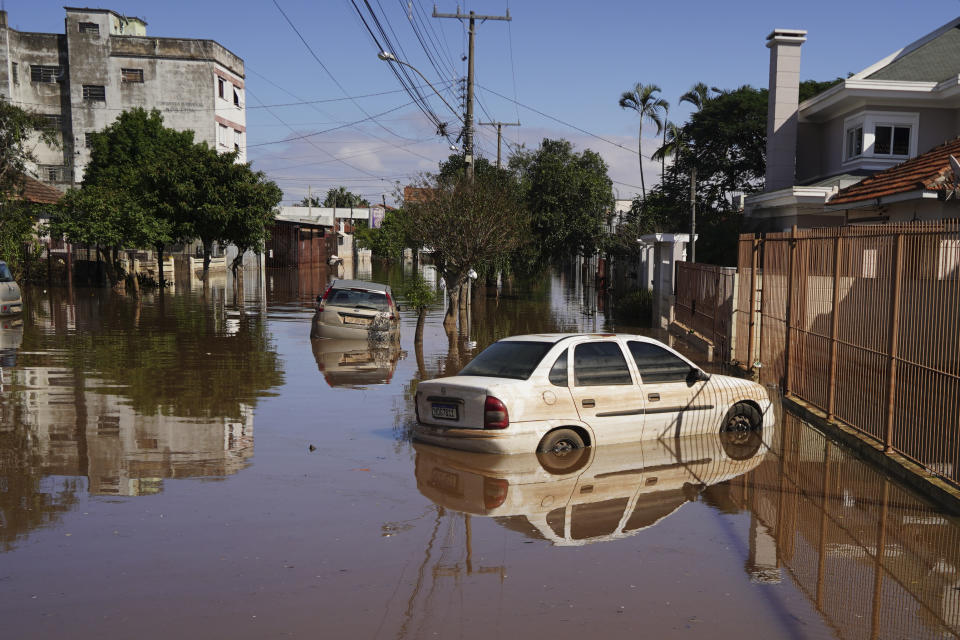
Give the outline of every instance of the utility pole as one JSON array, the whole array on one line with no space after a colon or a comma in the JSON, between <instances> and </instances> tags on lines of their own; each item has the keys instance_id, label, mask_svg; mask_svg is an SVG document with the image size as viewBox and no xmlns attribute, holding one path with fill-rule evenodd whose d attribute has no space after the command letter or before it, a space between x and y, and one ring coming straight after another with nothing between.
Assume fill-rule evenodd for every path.
<instances>
[{"instance_id":1,"label":"utility pole","mask_svg":"<svg viewBox=\"0 0 960 640\"><path fill-rule=\"evenodd\" d=\"M690 251L688 261L692 263L696 261L695 256L696 232L696 185L697 175L696 166L692 166L690 172L690 219L691 223L690 240Z\"/></svg>"},{"instance_id":2,"label":"utility pole","mask_svg":"<svg viewBox=\"0 0 960 640\"><path fill-rule=\"evenodd\" d=\"M451 18L460 20L469 19L468 73L467 80L467 99L464 135L464 145L466 169L466 174L468 181L472 182L474 178L474 170L473 119L474 89L474 58L475 20L483 22L489 20L512 21L508 9L505 16L478 15L473 10L467 14L461 13L458 6L457 13L452 14L446 13L438 13L435 5L432 13L433 18Z\"/></svg>"},{"instance_id":3,"label":"utility pole","mask_svg":"<svg viewBox=\"0 0 960 640\"><path fill-rule=\"evenodd\" d=\"M498 122L479 122L480 125L497 126L497 168L501 169L501 149L502 127L505 126L520 126L520 122L515 122L509 123L496 121Z\"/></svg>"}]
</instances>

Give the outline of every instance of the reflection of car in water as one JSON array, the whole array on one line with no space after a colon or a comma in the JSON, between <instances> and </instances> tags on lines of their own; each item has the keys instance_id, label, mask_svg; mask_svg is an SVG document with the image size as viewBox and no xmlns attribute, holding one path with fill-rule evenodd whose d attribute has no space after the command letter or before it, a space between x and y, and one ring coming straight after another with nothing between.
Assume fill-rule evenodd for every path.
<instances>
[{"instance_id":1,"label":"reflection of car in water","mask_svg":"<svg viewBox=\"0 0 960 640\"><path fill-rule=\"evenodd\" d=\"M312 341L313 352L319 370L330 387L353 387L389 383L396 368L397 363L404 355L396 341L378 342L363 340L348 340L322 339Z\"/></svg>"},{"instance_id":2,"label":"reflection of car in water","mask_svg":"<svg viewBox=\"0 0 960 640\"><path fill-rule=\"evenodd\" d=\"M6 262L0 261L0 316L6 316L18 314L22 311L22 300L20 287L14 280L13 276Z\"/></svg>"},{"instance_id":3,"label":"reflection of car in water","mask_svg":"<svg viewBox=\"0 0 960 640\"><path fill-rule=\"evenodd\" d=\"M729 432L586 448L576 451L577 457L557 457L554 452L496 455L449 449L415 442L417 487L422 494L443 507L474 514L495 517L500 524L558 545L579 545L625 537L651 526L695 498L706 487L734 478L755 468L765 457L774 427L749 432L748 439Z\"/></svg>"},{"instance_id":4,"label":"reflection of car in water","mask_svg":"<svg viewBox=\"0 0 960 640\"><path fill-rule=\"evenodd\" d=\"M334 280L322 296L318 296L315 314L312 321L311 338L326 338L356 340L365 340L372 336L382 340L396 339L399 337L399 310L393 299L390 287L383 284L357 280Z\"/></svg>"},{"instance_id":5,"label":"reflection of car in water","mask_svg":"<svg viewBox=\"0 0 960 640\"><path fill-rule=\"evenodd\" d=\"M21 318L0 318L0 367L13 367L16 363L17 353L23 338L23 324Z\"/></svg>"}]
</instances>

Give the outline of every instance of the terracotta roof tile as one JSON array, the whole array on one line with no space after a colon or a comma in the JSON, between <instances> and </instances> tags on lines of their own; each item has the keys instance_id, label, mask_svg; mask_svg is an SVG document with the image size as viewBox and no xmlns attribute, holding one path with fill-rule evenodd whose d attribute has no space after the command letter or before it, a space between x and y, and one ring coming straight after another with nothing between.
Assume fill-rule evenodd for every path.
<instances>
[{"instance_id":1,"label":"terracotta roof tile","mask_svg":"<svg viewBox=\"0 0 960 640\"><path fill-rule=\"evenodd\" d=\"M19 199L38 204L56 204L64 194L60 191L29 176L23 176L22 192Z\"/></svg>"},{"instance_id":2,"label":"terracotta roof tile","mask_svg":"<svg viewBox=\"0 0 960 640\"><path fill-rule=\"evenodd\" d=\"M936 191L945 190L951 174L949 159L950 154L960 158L960 138L957 138L896 166L879 172L855 184L840 190L827 204L832 206L872 199L919 190Z\"/></svg>"},{"instance_id":3,"label":"terracotta roof tile","mask_svg":"<svg viewBox=\"0 0 960 640\"><path fill-rule=\"evenodd\" d=\"M435 189L427 187L418 187L406 186L404 189L403 198L405 203L421 203L427 201L432 195Z\"/></svg>"}]
</instances>

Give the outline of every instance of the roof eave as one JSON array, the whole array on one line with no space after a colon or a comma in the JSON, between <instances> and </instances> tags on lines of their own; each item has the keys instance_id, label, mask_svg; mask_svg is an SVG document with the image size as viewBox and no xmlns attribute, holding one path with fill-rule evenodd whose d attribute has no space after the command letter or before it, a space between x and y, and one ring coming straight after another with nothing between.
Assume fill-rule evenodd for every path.
<instances>
[{"instance_id":1,"label":"roof eave","mask_svg":"<svg viewBox=\"0 0 960 640\"><path fill-rule=\"evenodd\" d=\"M836 204L832 204L828 203L824 210L831 211L839 211L853 209L859 209L882 206L911 200L934 199L939 199L938 190L918 189L909 191L903 192L877 197L868 197L861 200L852 201Z\"/></svg>"}]
</instances>

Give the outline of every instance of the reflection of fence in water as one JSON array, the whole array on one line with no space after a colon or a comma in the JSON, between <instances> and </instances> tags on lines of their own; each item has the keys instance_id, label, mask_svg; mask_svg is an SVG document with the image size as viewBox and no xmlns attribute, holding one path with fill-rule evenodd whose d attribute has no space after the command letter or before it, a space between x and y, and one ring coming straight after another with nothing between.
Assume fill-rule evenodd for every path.
<instances>
[{"instance_id":1,"label":"reflection of fence in water","mask_svg":"<svg viewBox=\"0 0 960 640\"><path fill-rule=\"evenodd\" d=\"M749 308L749 282L762 279L760 341L761 381L781 385L784 391L803 399L892 449L899 451L956 484L960 482L960 235L957 221L801 230L768 234L758 241L751 236L740 237L739 309ZM749 331L749 313L737 313L736 360L747 363L759 359L742 334ZM763 270L757 274L752 266L761 264Z\"/></svg>"},{"instance_id":2,"label":"reflection of fence in water","mask_svg":"<svg viewBox=\"0 0 960 640\"><path fill-rule=\"evenodd\" d=\"M862 637L939 638L960 635L960 523L941 515L915 496L888 481L885 476L853 458L792 416L786 415L772 447L777 456L768 457L758 468L730 482L732 498L755 515L755 529L769 531L776 543L776 563L789 574L842 638ZM770 567L747 566L752 574L763 572L769 579ZM753 557L747 564L769 565L772 560Z\"/></svg>"}]
</instances>

